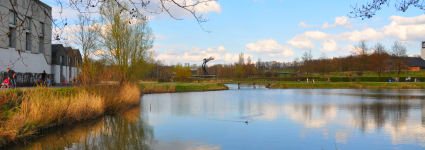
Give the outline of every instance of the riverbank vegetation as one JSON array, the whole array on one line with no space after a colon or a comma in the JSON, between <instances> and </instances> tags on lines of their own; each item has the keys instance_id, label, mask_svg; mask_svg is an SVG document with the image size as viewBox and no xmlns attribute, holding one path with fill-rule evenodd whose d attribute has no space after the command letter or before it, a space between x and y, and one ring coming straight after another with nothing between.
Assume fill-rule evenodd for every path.
<instances>
[{"instance_id":1,"label":"riverbank vegetation","mask_svg":"<svg viewBox=\"0 0 425 150\"><path fill-rule=\"evenodd\" d=\"M270 88L279 89L308 89L312 88L317 89L339 88L344 89L362 89L373 88L394 89L424 89L425 87L425 83L410 83L398 82L394 83L394 82L390 83L386 82L363 82L359 83L355 82L330 83L324 82L309 83L303 82L279 82L281 83L277 83L271 84Z\"/></svg>"},{"instance_id":2,"label":"riverbank vegetation","mask_svg":"<svg viewBox=\"0 0 425 150\"><path fill-rule=\"evenodd\" d=\"M183 92L204 91L225 90L229 89L228 88L228 87L222 84L212 83L192 83L172 82L164 82L160 83L143 83L141 84L141 88L144 93L166 93Z\"/></svg>"},{"instance_id":3,"label":"riverbank vegetation","mask_svg":"<svg viewBox=\"0 0 425 150\"><path fill-rule=\"evenodd\" d=\"M0 93L0 147L11 142L28 137L37 133L43 129L64 124L68 124L79 121L95 118L105 114L110 114L122 111L127 110L133 106L138 105L141 97L140 86L136 84L127 83L119 85L97 86L79 88L75 87L71 88L52 89L44 88L40 88L22 91L20 90L11 90Z\"/></svg>"}]
</instances>

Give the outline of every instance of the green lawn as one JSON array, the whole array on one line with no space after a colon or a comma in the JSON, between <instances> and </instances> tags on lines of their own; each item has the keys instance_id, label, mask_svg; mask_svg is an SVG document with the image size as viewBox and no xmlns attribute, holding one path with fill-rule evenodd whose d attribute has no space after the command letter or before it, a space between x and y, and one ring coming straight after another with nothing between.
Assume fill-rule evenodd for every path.
<instances>
[{"instance_id":1,"label":"green lawn","mask_svg":"<svg viewBox=\"0 0 425 150\"><path fill-rule=\"evenodd\" d=\"M142 89L152 89L152 90L155 94L157 90L159 94L160 93L173 92L177 92L196 91L201 91L220 90L224 90L228 89L228 87L224 85L215 83L194 83L174 82L162 82L160 83L141 83Z\"/></svg>"},{"instance_id":2,"label":"green lawn","mask_svg":"<svg viewBox=\"0 0 425 150\"><path fill-rule=\"evenodd\" d=\"M382 88L403 89L421 89L425 88L425 82L418 83L410 82L407 83L403 82L391 82L393 83L387 82L363 82L359 83L353 82L337 82L333 83L321 82L311 83L301 82L283 82L272 85L271 88Z\"/></svg>"},{"instance_id":3,"label":"green lawn","mask_svg":"<svg viewBox=\"0 0 425 150\"><path fill-rule=\"evenodd\" d=\"M400 71L400 76L403 77L407 76L414 77L425 77L425 71L402 71L401 73ZM347 76L347 73L343 72L344 73L338 72L329 72L331 73L327 73L323 76L327 77L338 76L344 75L342 76ZM381 75L381 77L397 77L398 75L398 73L393 71L391 72L383 72ZM364 72L363 75L363 77L378 77L378 73L374 72ZM303 74L303 77L323 77L322 75L314 74ZM353 74L353 76L358 76L355 74Z\"/></svg>"}]
</instances>

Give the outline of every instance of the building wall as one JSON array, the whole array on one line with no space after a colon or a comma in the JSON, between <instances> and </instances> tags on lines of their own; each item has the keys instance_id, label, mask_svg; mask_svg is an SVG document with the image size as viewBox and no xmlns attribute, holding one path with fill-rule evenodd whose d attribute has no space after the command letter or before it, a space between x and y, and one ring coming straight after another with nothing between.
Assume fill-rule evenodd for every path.
<instances>
[{"instance_id":1,"label":"building wall","mask_svg":"<svg viewBox=\"0 0 425 150\"><path fill-rule=\"evenodd\" d=\"M76 80L79 72L79 69L75 67L63 66L63 76L64 74L66 84L70 84L72 82L73 82L74 77ZM60 70L60 65L54 65L52 66L53 74L55 74L54 78L52 82L52 83L61 84L62 84ZM71 69L71 75L70 72L70 67ZM71 82L70 81L71 79Z\"/></svg>"},{"instance_id":2,"label":"building wall","mask_svg":"<svg viewBox=\"0 0 425 150\"><path fill-rule=\"evenodd\" d=\"M11 49L4 49L0 48L0 72L3 71L7 71L7 67L12 69L16 72L25 73L42 73L44 69L45 70L47 74L51 74L51 67L50 65L46 63L45 57L41 54L35 54L27 52L22 52L21 54L17 53L14 49L10 48Z\"/></svg>"},{"instance_id":3,"label":"building wall","mask_svg":"<svg viewBox=\"0 0 425 150\"><path fill-rule=\"evenodd\" d=\"M410 71L420 71L420 67L410 67Z\"/></svg>"},{"instance_id":4,"label":"building wall","mask_svg":"<svg viewBox=\"0 0 425 150\"><path fill-rule=\"evenodd\" d=\"M21 22L17 19L15 19L15 25L9 24L9 16L11 13L12 7L9 0L0 0L0 16L3 20L0 20L0 61L0 71L6 70L6 68L13 68L16 72L29 73L38 73L44 70L49 74L51 73L51 67L49 66L51 63L51 33L52 25L51 14L52 8L43 3L38 2L31 5L35 11L27 10L28 2L34 2L34 0L17 0L17 5L15 5L16 15L24 18L28 17L31 18L30 30L25 30L25 28L20 26ZM15 28L14 33L15 37L13 41L15 46L14 48L9 47L9 38L7 34L10 27ZM26 49L26 33L30 33L31 42L29 50ZM44 35L40 34L42 30L41 23L44 23ZM44 50L40 52L40 45L44 46ZM47 15L43 13L42 8L49 13ZM40 41L40 37L44 37L44 41Z\"/></svg>"}]
</instances>

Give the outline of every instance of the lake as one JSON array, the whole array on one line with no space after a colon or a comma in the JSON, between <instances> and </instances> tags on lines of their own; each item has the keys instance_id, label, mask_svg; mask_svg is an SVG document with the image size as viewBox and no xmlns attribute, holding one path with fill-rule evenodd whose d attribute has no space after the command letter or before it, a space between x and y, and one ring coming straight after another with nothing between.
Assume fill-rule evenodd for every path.
<instances>
[{"instance_id":1,"label":"lake","mask_svg":"<svg viewBox=\"0 0 425 150\"><path fill-rule=\"evenodd\" d=\"M39 137L29 140L24 144L15 145L6 149L170 149L176 150L183 149L316 149L336 150L353 149L425 149L425 90L362 89L267 89L263 86L242 85L239 90L236 85L228 85L231 90L221 91L156 94L144 95L141 99L141 106L117 115L108 116L70 126L60 127L44 131Z\"/></svg>"}]
</instances>

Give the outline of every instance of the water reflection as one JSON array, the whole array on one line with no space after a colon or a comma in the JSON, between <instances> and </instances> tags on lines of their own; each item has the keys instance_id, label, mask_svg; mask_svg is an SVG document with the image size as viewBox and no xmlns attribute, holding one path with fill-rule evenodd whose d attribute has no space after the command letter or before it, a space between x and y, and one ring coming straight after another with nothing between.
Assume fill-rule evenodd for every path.
<instances>
[{"instance_id":1,"label":"water reflection","mask_svg":"<svg viewBox=\"0 0 425 150\"><path fill-rule=\"evenodd\" d=\"M258 145L264 146L271 144L279 148L285 148L275 143L271 143L264 139L274 138L297 137L288 141L296 143L313 142L319 149L326 146L330 148L334 147L334 141L338 144L343 144L338 148L359 148L362 144L373 145L370 149L377 148L401 148L405 144L410 145L405 147L425 146L425 104L423 90L362 90L340 89L335 90L293 89L283 90L236 90L216 92L208 92L201 94L186 93L176 94L148 95L142 99L145 106L149 103L156 107L150 113L149 122L160 122L156 119L172 118L176 116L183 117L190 129L194 123L200 126L208 126L205 120L219 122L217 128L228 128L236 130L241 130L237 127L221 126L227 122L237 123L247 121L251 122L249 129L242 131L247 133L232 133L232 137L248 137L259 141L254 144L246 144L251 146ZM174 122L164 122L155 125L165 126L181 122L174 120ZM249 130L266 130L259 137L257 131L253 136ZM184 137L190 139L191 135L177 134L176 137ZM302 145L295 145L294 148L306 148ZM215 140L210 140L214 144L223 144L220 142L214 143ZM163 130L157 127L155 131ZM380 141L378 145L371 144ZM261 141L268 143L261 145ZM241 145L233 143L228 145ZM223 132L229 135L226 131L217 131ZM280 134L291 132L291 134ZM226 144L222 146L226 149ZM187 128L178 128L184 130ZM271 128L268 124L272 124Z\"/></svg>"},{"instance_id":2,"label":"water reflection","mask_svg":"<svg viewBox=\"0 0 425 150\"><path fill-rule=\"evenodd\" d=\"M95 121L78 124L72 127L65 127L46 132L40 137L23 146L16 146L12 149L318 149L335 149L335 145L340 149L425 149L425 90L388 90L370 89L366 90L348 89L247 89L241 88L241 90L236 90L186 93L154 94L142 96L141 108L137 108L120 115L103 117Z\"/></svg>"},{"instance_id":3,"label":"water reflection","mask_svg":"<svg viewBox=\"0 0 425 150\"><path fill-rule=\"evenodd\" d=\"M70 150L91 149L149 149L153 142L153 128L150 126L140 118L140 108L134 108L118 115L102 117L93 121L79 123L74 126L68 126L52 129L49 131L44 131L42 136L40 136L23 144L19 144L8 148L13 149L29 149L33 150L52 149L68 149Z\"/></svg>"}]
</instances>

